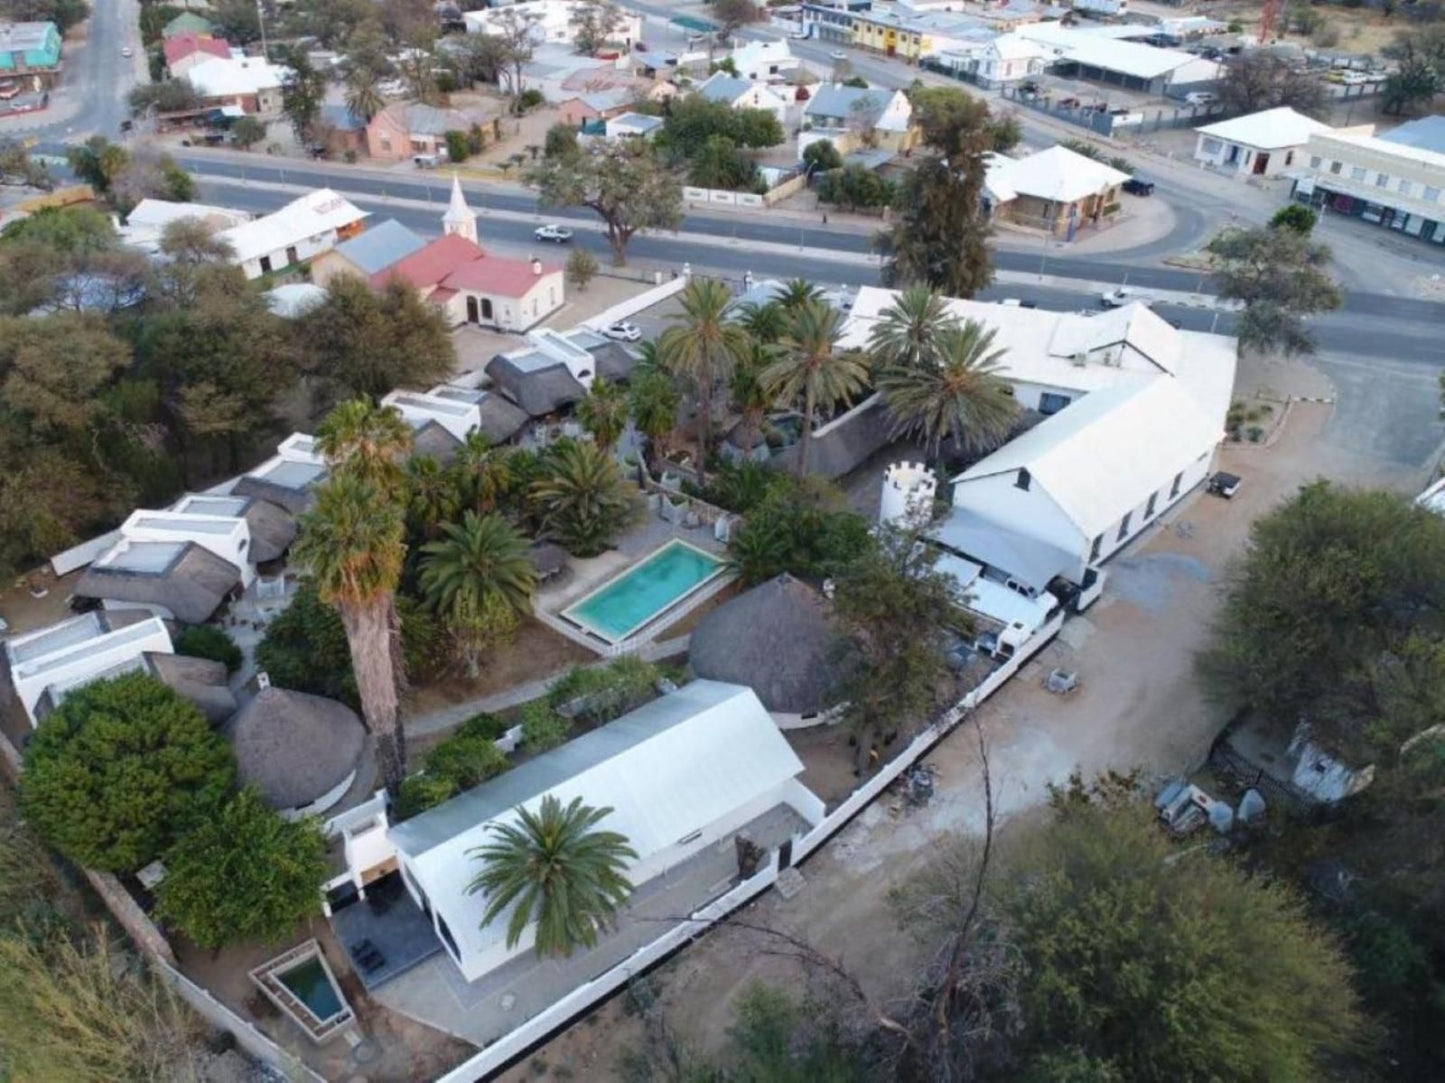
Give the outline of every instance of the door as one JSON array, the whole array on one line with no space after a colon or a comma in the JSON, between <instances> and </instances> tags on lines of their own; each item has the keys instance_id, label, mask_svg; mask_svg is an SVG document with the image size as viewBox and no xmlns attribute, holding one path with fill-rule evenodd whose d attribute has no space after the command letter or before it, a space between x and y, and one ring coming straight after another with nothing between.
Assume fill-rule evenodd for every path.
<instances>
[{"instance_id":1,"label":"door","mask_svg":"<svg viewBox=\"0 0 1445 1083\"><path fill-rule=\"evenodd\" d=\"M1231 166L1237 164L1240 156L1240 149L1239 145L1231 144L1229 147L1224 164Z\"/></svg>"},{"instance_id":2,"label":"door","mask_svg":"<svg viewBox=\"0 0 1445 1083\"><path fill-rule=\"evenodd\" d=\"M295 246L287 246L286 253L288 265L293 265L299 263L299 255Z\"/></svg>"},{"instance_id":3,"label":"door","mask_svg":"<svg viewBox=\"0 0 1445 1083\"><path fill-rule=\"evenodd\" d=\"M790 837L781 844L778 853L778 869L781 870L791 867L792 859L793 839Z\"/></svg>"},{"instance_id":4,"label":"door","mask_svg":"<svg viewBox=\"0 0 1445 1083\"><path fill-rule=\"evenodd\" d=\"M1252 171L1254 175L1264 175L1266 171L1270 157L1268 153L1262 152L1258 152L1255 157Z\"/></svg>"},{"instance_id":5,"label":"door","mask_svg":"<svg viewBox=\"0 0 1445 1083\"><path fill-rule=\"evenodd\" d=\"M494 321L494 315L493 304L490 298L483 298L481 301L481 316L484 321Z\"/></svg>"},{"instance_id":6,"label":"door","mask_svg":"<svg viewBox=\"0 0 1445 1083\"><path fill-rule=\"evenodd\" d=\"M467 322L475 324L479 322L478 305L476 297L467 296L466 300Z\"/></svg>"}]
</instances>

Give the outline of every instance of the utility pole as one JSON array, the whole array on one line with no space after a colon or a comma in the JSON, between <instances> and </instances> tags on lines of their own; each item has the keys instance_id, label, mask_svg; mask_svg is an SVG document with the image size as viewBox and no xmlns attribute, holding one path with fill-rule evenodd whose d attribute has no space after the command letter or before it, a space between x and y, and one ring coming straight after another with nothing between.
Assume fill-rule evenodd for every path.
<instances>
[{"instance_id":1,"label":"utility pole","mask_svg":"<svg viewBox=\"0 0 1445 1083\"><path fill-rule=\"evenodd\" d=\"M262 46L262 60L269 63L269 51L267 42L264 18L263 0L255 0L255 4L259 23Z\"/></svg>"}]
</instances>

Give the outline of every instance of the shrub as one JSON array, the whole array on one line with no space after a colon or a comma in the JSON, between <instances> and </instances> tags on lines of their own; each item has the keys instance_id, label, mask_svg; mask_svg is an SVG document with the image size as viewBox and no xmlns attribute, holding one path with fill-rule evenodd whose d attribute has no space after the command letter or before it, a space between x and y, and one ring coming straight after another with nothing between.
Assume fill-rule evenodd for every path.
<instances>
[{"instance_id":1,"label":"shrub","mask_svg":"<svg viewBox=\"0 0 1445 1083\"><path fill-rule=\"evenodd\" d=\"M535 88L528 88L522 92L518 99L518 109L524 112L530 109L538 107L545 103L545 98L541 91Z\"/></svg>"},{"instance_id":2,"label":"shrub","mask_svg":"<svg viewBox=\"0 0 1445 1083\"><path fill-rule=\"evenodd\" d=\"M405 779L400 787L396 809L396 820L402 821L443 803L458 793L455 782L448 778L429 775L412 775Z\"/></svg>"},{"instance_id":3,"label":"shrub","mask_svg":"<svg viewBox=\"0 0 1445 1083\"><path fill-rule=\"evenodd\" d=\"M458 130L448 130L444 134L449 159L456 163L463 162L471 155L466 133Z\"/></svg>"},{"instance_id":4,"label":"shrub","mask_svg":"<svg viewBox=\"0 0 1445 1083\"><path fill-rule=\"evenodd\" d=\"M496 745L494 739L472 733L457 733L440 743L427 754L425 775L450 779L458 791L469 789L506 770L508 763L506 755Z\"/></svg>"},{"instance_id":5,"label":"shrub","mask_svg":"<svg viewBox=\"0 0 1445 1083\"><path fill-rule=\"evenodd\" d=\"M177 636L173 642L176 654L211 660L224 664L228 672L233 673L241 664L243 657L241 650L223 629L210 625L189 627Z\"/></svg>"},{"instance_id":6,"label":"shrub","mask_svg":"<svg viewBox=\"0 0 1445 1083\"><path fill-rule=\"evenodd\" d=\"M1111 216L1119 212L1121 205L1119 202L1112 202L1103 207L1102 214L1105 216Z\"/></svg>"},{"instance_id":7,"label":"shrub","mask_svg":"<svg viewBox=\"0 0 1445 1083\"><path fill-rule=\"evenodd\" d=\"M197 707L151 676L138 673L96 682L71 692L32 737L26 749L21 791L23 811L40 836L71 859L92 868L129 873L152 861L206 808L213 807L233 785L236 772L230 750Z\"/></svg>"},{"instance_id":8,"label":"shrub","mask_svg":"<svg viewBox=\"0 0 1445 1083\"><path fill-rule=\"evenodd\" d=\"M354 707L359 705L347 638L339 616L334 609L321 602L313 584L308 581L299 588L288 607L270 623L255 653L258 669L267 672L274 685L345 701Z\"/></svg>"},{"instance_id":9,"label":"shrub","mask_svg":"<svg viewBox=\"0 0 1445 1083\"><path fill-rule=\"evenodd\" d=\"M1316 212L1311 208L1299 203L1292 203L1278 210L1270 220L1270 227L1276 229L1285 228L1293 230L1302 235L1310 235L1317 221Z\"/></svg>"},{"instance_id":10,"label":"shrub","mask_svg":"<svg viewBox=\"0 0 1445 1083\"><path fill-rule=\"evenodd\" d=\"M591 725L604 724L635 708L653 696L660 671L656 665L634 656L625 656L601 667L577 667L554 683L548 693L547 702L555 713Z\"/></svg>"},{"instance_id":11,"label":"shrub","mask_svg":"<svg viewBox=\"0 0 1445 1083\"><path fill-rule=\"evenodd\" d=\"M524 746L531 751L540 752L556 747L565 741L571 728L570 723L544 700L534 700L525 705L522 713Z\"/></svg>"},{"instance_id":12,"label":"shrub","mask_svg":"<svg viewBox=\"0 0 1445 1083\"><path fill-rule=\"evenodd\" d=\"M494 741L501 739L509 727L504 718L483 712L474 715L461 724L455 735L473 737Z\"/></svg>"},{"instance_id":13,"label":"shrub","mask_svg":"<svg viewBox=\"0 0 1445 1083\"><path fill-rule=\"evenodd\" d=\"M596 276L599 268L597 259L588 249L579 246L574 247L566 262L566 276L579 291L585 291L589 282Z\"/></svg>"}]
</instances>

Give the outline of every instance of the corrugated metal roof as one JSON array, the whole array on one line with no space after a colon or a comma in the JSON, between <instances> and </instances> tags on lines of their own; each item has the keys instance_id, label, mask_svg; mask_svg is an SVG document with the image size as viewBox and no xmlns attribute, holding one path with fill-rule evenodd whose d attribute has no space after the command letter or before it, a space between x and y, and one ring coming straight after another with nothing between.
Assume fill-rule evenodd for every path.
<instances>
[{"instance_id":1,"label":"corrugated metal roof","mask_svg":"<svg viewBox=\"0 0 1445 1083\"><path fill-rule=\"evenodd\" d=\"M1271 150L1304 145L1313 133L1331 130L1329 125L1303 115L1288 107L1278 107L1198 127L1196 131L1219 139L1267 150Z\"/></svg>"},{"instance_id":2,"label":"corrugated metal roof","mask_svg":"<svg viewBox=\"0 0 1445 1083\"><path fill-rule=\"evenodd\" d=\"M425 246L427 240L392 218L371 227L355 237L336 246L335 251L364 273L370 275L389 267Z\"/></svg>"}]
</instances>

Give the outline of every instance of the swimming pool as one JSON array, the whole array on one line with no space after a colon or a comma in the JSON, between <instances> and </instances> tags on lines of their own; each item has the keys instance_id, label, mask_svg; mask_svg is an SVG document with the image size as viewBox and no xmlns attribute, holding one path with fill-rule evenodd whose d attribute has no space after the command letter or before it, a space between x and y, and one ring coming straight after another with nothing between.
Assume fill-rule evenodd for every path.
<instances>
[{"instance_id":1,"label":"swimming pool","mask_svg":"<svg viewBox=\"0 0 1445 1083\"><path fill-rule=\"evenodd\" d=\"M275 978L315 1016L318 1024L323 1024L340 1014L345 1008L319 956L313 956L296 966L277 973Z\"/></svg>"},{"instance_id":2,"label":"swimming pool","mask_svg":"<svg viewBox=\"0 0 1445 1083\"><path fill-rule=\"evenodd\" d=\"M253 969L249 977L281 1011L301 1028L312 1041L319 1043L341 1032L353 1022L354 1014L343 996L317 941L312 938Z\"/></svg>"},{"instance_id":3,"label":"swimming pool","mask_svg":"<svg viewBox=\"0 0 1445 1083\"><path fill-rule=\"evenodd\" d=\"M681 540L673 539L641 561L563 611L562 616L610 643L620 642L722 573L725 566L721 559Z\"/></svg>"}]
</instances>

